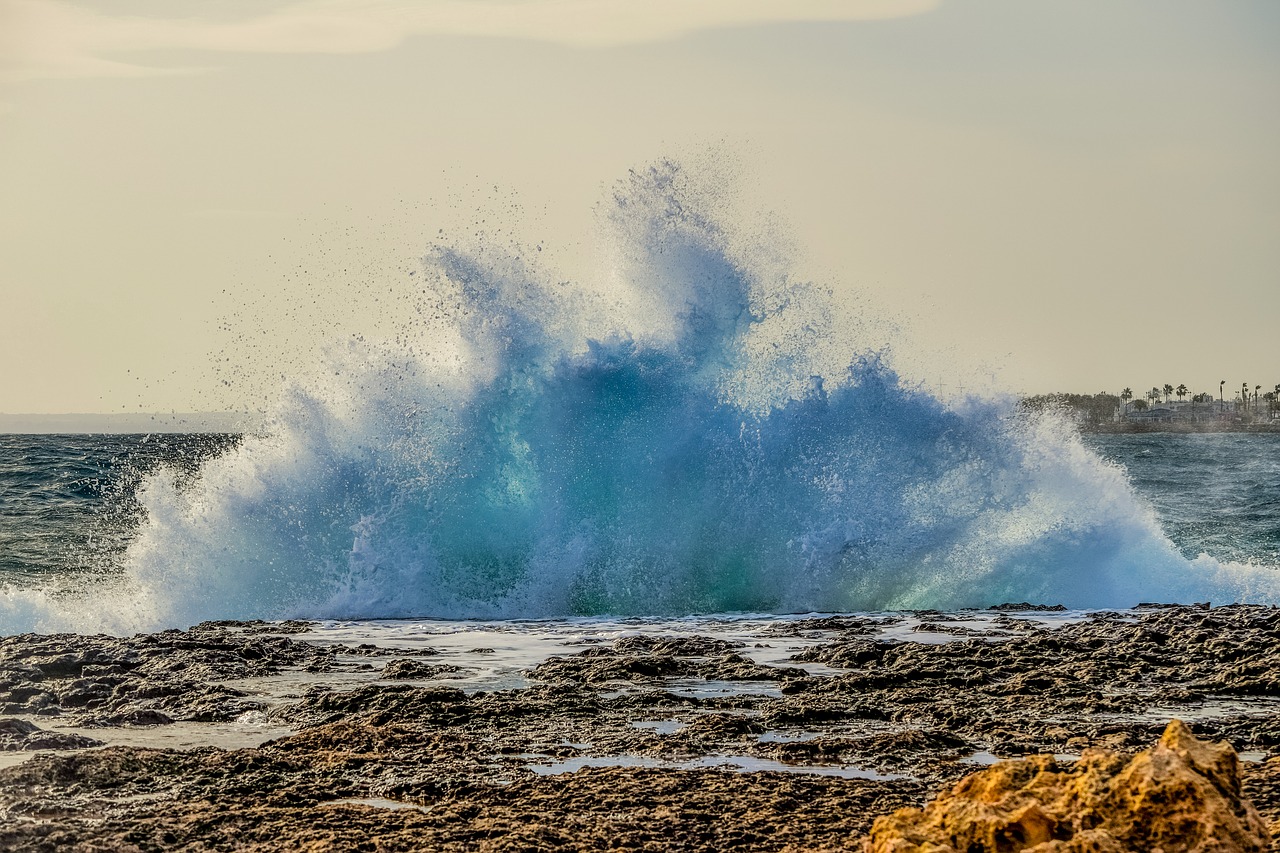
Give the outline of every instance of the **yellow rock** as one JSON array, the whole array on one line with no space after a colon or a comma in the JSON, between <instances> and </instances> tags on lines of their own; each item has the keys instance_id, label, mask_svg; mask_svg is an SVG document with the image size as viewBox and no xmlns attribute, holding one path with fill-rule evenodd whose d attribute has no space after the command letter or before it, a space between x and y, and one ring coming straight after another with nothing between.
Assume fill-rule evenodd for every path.
<instances>
[{"instance_id":1,"label":"yellow rock","mask_svg":"<svg viewBox=\"0 0 1280 853\"><path fill-rule=\"evenodd\" d=\"M922 809L904 809L877 819L863 846L865 853L1124 853L1266 853L1269 841L1268 829L1250 803L1241 797L1239 760L1229 744L1199 741L1181 721L1172 720L1156 746L1129 759L1107 750L1089 749L1069 770L1059 771L1051 755L1001 762L967 777Z\"/></svg>"}]
</instances>

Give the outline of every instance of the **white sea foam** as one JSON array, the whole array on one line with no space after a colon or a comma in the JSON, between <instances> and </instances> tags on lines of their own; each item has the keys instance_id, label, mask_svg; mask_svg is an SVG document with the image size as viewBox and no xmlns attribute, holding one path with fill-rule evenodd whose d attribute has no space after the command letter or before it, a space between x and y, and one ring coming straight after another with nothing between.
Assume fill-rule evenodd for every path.
<instances>
[{"instance_id":1,"label":"white sea foam","mask_svg":"<svg viewBox=\"0 0 1280 853\"><path fill-rule=\"evenodd\" d=\"M152 476L138 494L147 514L117 576L78 591L0 593L0 628L145 629L215 618L551 617L575 614L669 614L738 611L793 612L965 607L1024 600L1086 608L1131 606L1141 601L1280 601L1280 575L1273 569L1182 558L1119 469L1086 450L1071 431L1049 418L1010 418L1003 405L975 400L951 407L900 380L878 351L850 351L820 289L789 279L726 230L677 166L665 163L625 181L614 199L611 277L627 287L625 297L596 297L493 247L435 246L425 260L429 282L415 308L431 320L394 340L351 339L333 348L314 376L294 378L266 428L205 465L193 483Z\"/></svg>"}]
</instances>

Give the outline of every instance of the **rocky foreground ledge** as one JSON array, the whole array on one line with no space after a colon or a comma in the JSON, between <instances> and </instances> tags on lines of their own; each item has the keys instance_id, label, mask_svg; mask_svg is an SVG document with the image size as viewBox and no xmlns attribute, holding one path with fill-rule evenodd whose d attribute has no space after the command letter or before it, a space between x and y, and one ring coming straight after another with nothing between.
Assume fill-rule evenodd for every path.
<instances>
[{"instance_id":1,"label":"rocky foreground ledge","mask_svg":"<svg viewBox=\"0 0 1280 853\"><path fill-rule=\"evenodd\" d=\"M1006 761L969 776L922 809L907 808L877 819L864 845L865 853L967 853L971 851L1029 850L1039 853L1151 851L1178 853L1185 851L1266 851L1270 840L1268 829L1256 809L1242 796L1238 756L1228 743L1211 744L1196 739L1182 721L1173 720L1156 746L1129 759L1108 749L1088 749L1070 768L1057 768L1053 755Z\"/></svg>"},{"instance_id":2,"label":"rocky foreground ledge","mask_svg":"<svg viewBox=\"0 0 1280 853\"><path fill-rule=\"evenodd\" d=\"M900 616L845 616L779 621L759 645L801 643L788 667L759 664L748 649L712 636L628 636L554 656L528 671L529 687L471 692L450 685L457 667L430 652L315 643L306 624L220 623L130 638L30 635L0 639L0 766L7 751L23 761L0 769L0 850L492 850L599 849L973 851L1277 850L1280 831L1280 608L1148 607L1049 626L1012 611L993 615L980 630L958 614L914 613L911 634L884 635ZM95 744L177 727L215 726L261 718L294 732L250 748L161 749ZM252 689L255 679L296 679L297 693L270 703ZM1128 782L1158 770L1172 786L1157 789ZM1233 815L1240 833L1223 835L1224 814Z\"/></svg>"}]
</instances>

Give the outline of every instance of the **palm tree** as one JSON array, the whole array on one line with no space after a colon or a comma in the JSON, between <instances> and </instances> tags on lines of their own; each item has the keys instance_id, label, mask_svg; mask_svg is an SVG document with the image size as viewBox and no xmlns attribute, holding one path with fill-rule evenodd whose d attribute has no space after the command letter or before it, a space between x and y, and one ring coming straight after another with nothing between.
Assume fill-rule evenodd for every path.
<instances>
[{"instance_id":1,"label":"palm tree","mask_svg":"<svg viewBox=\"0 0 1280 853\"><path fill-rule=\"evenodd\" d=\"M1224 393L1225 379L1220 381L1220 402L1224 402Z\"/></svg>"},{"instance_id":2,"label":"palm tree","mask_svg":"<svg viewBox=\"0 0 1280 853\"><path fill-rule=\"evenodd\" d=\"M1163 387L1164 402L1168 402L1169 396L1174 392L1174 388L1170 383L1166 383Z\"/></svg>"},{"instance_id":3,"label":"palm tree","mask_svg":"<svg viewBox=\"0 0 1280 853\"><path fill-rule=\"evenodd\" d=\"M1127 409L1128 401L1133 398L1133 393L1130 387L1125 387L1119 396L1122 402L1122 411Z\"/></svg>"},{"instance_id":4,"label":"palm tree","mask_svg":"<svg viewBox=\"0 0 1280 853\"><path fill-rule=\"evenodd\" d=\"M1180 402L1184 396L1189 392L1185 384L1181 384L1177 387L1176 392Z\"/></svg>"},{"instance_id":5,"label":"palm tree","mask_svg":"<svg viewBox=\"0 0 1280 853\"><path fill-rule=\"evenodd\" d=\"M1158 387L1153 386L1153 388L1147 393L1147 397L1154 403L1158 401L1160 397L1161 392Z\"/></svg>"},{"instance_id":6,"label":"palm tree","mask_svg":"<svg viewBox=\"0 0 1280 853\"><path fill-rule=\"evenodd\" d=\"M1255 413L1258 409L1258 393L1261 387L1260 385L1255 385L1254 396L1253 394L1254 403L1254 407Z\"/></svg>"}]
</instances>

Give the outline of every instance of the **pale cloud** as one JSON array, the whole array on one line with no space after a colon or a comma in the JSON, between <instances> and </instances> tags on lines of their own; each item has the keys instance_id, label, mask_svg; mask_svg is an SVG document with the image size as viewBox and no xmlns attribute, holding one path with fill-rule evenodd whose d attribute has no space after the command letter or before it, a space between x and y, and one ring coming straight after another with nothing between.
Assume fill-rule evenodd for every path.
<instances>
[{"instance_id":1,"label":"pale cloud","mask_svg":"<svg viewBox=\"0 0 1280 853\"><path fill-rule=\"evenodd\" d=\"M0 0L0 78L12 81L28 79L149 76L194 72L200 68L149 65L131 54L158 50L254 53L368 53L392 49L413 35L450 35L527 39L583 47L604 47L672 39L703 30L790 22L875 20L921 14L935 8L941 0L417 0L305 0L256 16L230 21L109 15L63 0Z\"/></svg>"}]
</instances>

